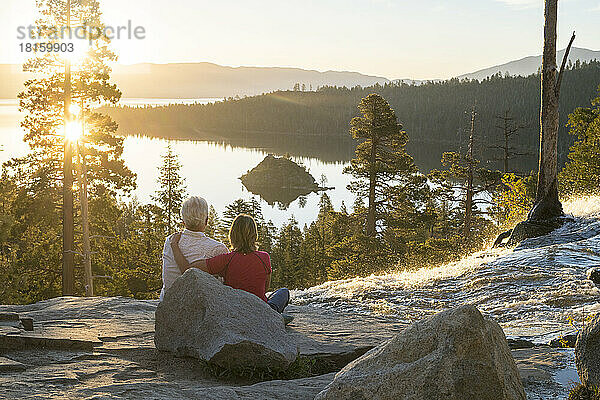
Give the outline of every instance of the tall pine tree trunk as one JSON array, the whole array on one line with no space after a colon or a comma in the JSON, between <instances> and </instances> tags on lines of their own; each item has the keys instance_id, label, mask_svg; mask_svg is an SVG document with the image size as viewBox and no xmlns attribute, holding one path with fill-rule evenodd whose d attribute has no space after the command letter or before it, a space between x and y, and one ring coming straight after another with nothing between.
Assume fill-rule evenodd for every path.
<instances>
[{"instance_id":1,"label":"tall pine tree trunk","mask_svg":"<svg viewBox=\"0 0 600 400\"><path fill-rule=\"evenodd\" d=\"M167 217L168 221L167 232L170 235L172 232L172 211L173 207L172 202L173 198L172 189L172 178L171 174L172 170L171 159L169 159L168 164L168 186L167 191L168 189L167 212Z\"/></svg>"},{"instance_id":2,"label":"tall pine tree trunk","mask_svg":"<svg viewBox=\"0 0 600 400\"><path fill-rule=\"evenodd\" d=\"M509 156L510 158L509 150L510 152L509 141L510 130L509 123L509 118L508 111L505 111L504 124L504 174L508 173L509 167Z\"/></svg>"},{"instance_id":3,"label":"tall pine tree trunk","mask_svg":"<svg viewBox=\"0 0 600 400\"><path fill-rule=\"evenodd\" d=\"M377 145L378 147L375 125L375 120L377 113L377 109L375 103L372 103L372 109L373 119L371 122L371 127L373 135L371 141L371 153L369 159L369 167L370 171L369 178L369 187L368 208L366 230L366 236L374 236L376 229L376 167Z\"/></svg>"},{"instance_id":4,"label":"tall pine tree trunk","mask_svg":"<svg viewBox=\"0 0 600 400\"><path fill-rule=\"evenodd\" d=\"M85 292L87 297L91 297L94 296L92 267L91 264L91 248L90 239L89 218L88 195L87 175L86 154L84 143L80 143L79 147L80 167L80 180L79 184L80 188L80 200L82 227L83 262L85 281ZM82 104L82 110L84 110L85 105ZM82 131L84 131L84 127L82 125Z\"/></svg>"},{"instance_id":5,"label":"tall pine tree trunk","mask_svg":"<svg viewBox=\"0 0 600 400\"><path fill-rule=\"evenodd\" d=\"M71 84L71 68L70 61L66 59L65 66L64 99L64 123L65 127L64 150L63 173L63 206L63 257L62 280L62 296L75 295L74 283L75 279L74 268L74 222L73 209L74 205L73 198L73 173L72 169L73 151L73 145L67 135L67 130L68 124L71 119L71 110L70 112L72 91ZM70 33L71 5L69 0L66 3L67 10L66 19L66 25Z\"/></svg>"},{"instance_id":6,"label":"tall pine tree trunk","mask_svg":"<svg viewBox=\"0 0 600 400\"><path fill-rule=\"evenodd\" d=\"M370 159L370 170L371 168L369 179L369 199L367 219L366 234L368 236L372 236L375 234L376 224L376 173L376 158L377 142L375 136L372 140L372 143Z\"/></svg>"},{"instance_id":7,"label":"tall pine tree trunk","mask_svg":"<svg viewBox=\"0 0 600 400\"><path fill-rule=\"evenodd\" d=\"M558 0L545 0L545 7L544 46L542 65L542 78L540 124L540 146L537 189L535 203L527 219L531 221L539 221L548 220L563 215L562 206L558 197L557 166L557 144L559 124L559 91L557 85L556 45L557 29L557 10Z\"/></svg>"},{"instance_id":8,"label":"tall pine tree trunk","mask_svg":"<svg viewBox=\"0 0 600 400\"><path fill-rule=\"evenodd\" d=\"M474 190L474 162L473 151L474 139L475 117L475 107L472 108L471 125L467 160L468 164L467 179L467 185L465 207L464 236L468 239L471 235L471 228L473 204Z\"/></svg>"}]
</instances>

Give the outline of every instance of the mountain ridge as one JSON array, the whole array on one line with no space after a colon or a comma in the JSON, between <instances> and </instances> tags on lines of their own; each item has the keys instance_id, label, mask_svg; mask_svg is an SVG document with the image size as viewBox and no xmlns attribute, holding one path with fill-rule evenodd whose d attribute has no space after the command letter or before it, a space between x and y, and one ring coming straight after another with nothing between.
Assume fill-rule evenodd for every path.
<instances>
[{"instance_id":1,"label":"mountain ridge","mask_svg":"<svg viewBox=\"0 0 600 400\"><path fill-rule=\"evenodd\" d=\"M290 67L223 66L207 62L198 63L168 63L164 64L146 63L113 66L112 80L123 92L124 97L135 98L192 98L215 97L250 96L278 90L291 90L297 84L305 86L305 90L315 89L320 86L369 86L391 82L387 78L350 71L321 71ZM23 82L34 75L22 72L17 64L0 64L0 98L14 98L23 88Z\"/></svg>"},{"instance_id":2,"label":"mountain ridge","mask_svg":"<svg viewBox=\"0 0 600 400\"><path fill-rule=\"evenodd\" d=\"M457 76L458 79L475 79L479 80L484 79L499 72L503 74L507 72L510 75L516 75L525 76L536 73L541 64L542 55L530 56L485 68L469 73ZM572 47L569 56L569 61L574 62L577 60L584 62L588 62L595 59L600 61L600 51L598 51L582 48ZM557 51L557 63L561 63L565 53L565 49Z\"/></svg>"},{"instance_id":3,"label":"mountain ridge","mask_svg":"<svg viewBox=\"0 0 600 400\"><path fill-rule=\"evenodd\" d=\"M300 89L310 90L322 86L352 87L357 86L367 87L377 84L383 85L390 82L417 85L427 82L441 82L441 79L420 80L408 78L394 79L352 71L321 71L296 67L225 66L210 62L184 63L144 63L113 66L112 79L123 92L123 97L134 98L188 98L252 96L279 90L291 90L298 83ZM481 80L498 73L525 76L535 73L541 65L541 55L527 57L457 76L458 79L474 79ZM0 98L15 98L18 93L23 90L23 82L34 75L20 71L22 66L15 64L0 64ZM569 57L570 62L581 61L600 60L600 51L573 47ZM557 53L558 60L562 60L564 49Z\"/></svg>"}]
</instances>

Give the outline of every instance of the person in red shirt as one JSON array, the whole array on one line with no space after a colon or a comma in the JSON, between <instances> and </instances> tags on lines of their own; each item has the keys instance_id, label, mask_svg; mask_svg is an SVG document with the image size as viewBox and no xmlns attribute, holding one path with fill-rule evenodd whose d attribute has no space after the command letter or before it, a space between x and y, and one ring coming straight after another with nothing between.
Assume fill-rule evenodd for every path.
<instances>
[{"instance_id":1,"label":"person in red shirt","mask_svg":"<svg viewBox=\"0 0 600 400\"><path fill-rule=\"evenodd\" d=\"M229 239L234 251L208 259L196 260L190 263L184 256L178 245L181 234L174 235L171 245L175 259L182 273L189 268L198 268L210 274L223 277L226 285L252 293L265 301L275 310L282 314L289 302L290 294L286 287L273 292L267 299L266 293L270 285L272 270L269 254L262 251L257 251L258 230L254 220L250 215L241 214L234 219L229 232Z\"/></svg>"}]
</instances>

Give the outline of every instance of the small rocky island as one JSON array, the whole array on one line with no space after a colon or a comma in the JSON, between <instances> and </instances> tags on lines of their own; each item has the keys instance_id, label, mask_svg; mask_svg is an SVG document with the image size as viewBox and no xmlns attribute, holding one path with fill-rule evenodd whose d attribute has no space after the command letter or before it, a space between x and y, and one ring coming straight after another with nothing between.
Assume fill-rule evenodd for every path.
<instances>
[{"instance_id":1,"label":"small rocky island","mask_svg":"<svg viewBox=\"0 0 600 400\"><path fill-rule=\"evenodd\" d=\"M299 197L322 190L326 190L331 188L320 187L313 176L307 171L305 167L298 164L286 157L279 157L269 154L255 167L240 177L243 185L251 192L260 196L271 205L278 203L282 205L287 206Z\"/></svg>"}]
</instances>

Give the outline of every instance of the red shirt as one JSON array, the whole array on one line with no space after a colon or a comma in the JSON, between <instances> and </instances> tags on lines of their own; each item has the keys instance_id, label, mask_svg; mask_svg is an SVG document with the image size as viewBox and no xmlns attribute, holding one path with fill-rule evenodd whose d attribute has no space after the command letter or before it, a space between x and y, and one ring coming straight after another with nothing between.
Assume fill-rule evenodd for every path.
<instances>
[{"instance_id":1,"label":"red shirt","mask_svg":"<svg viewBox=\"0 0 600 400\"><path fill-rule=\"evenodd\" d=\"M241 289L254 294L267 302L266 294L265 296L267 278L272 271L269 254L261 251L257 251L246 255L236 252L231 252L214 257L207 260L207 265L210 274L222 276L225 284L236 289Z\"/></svg>"}]
</instances>

